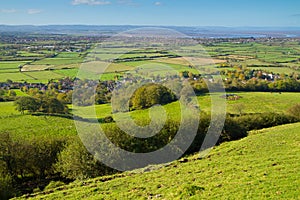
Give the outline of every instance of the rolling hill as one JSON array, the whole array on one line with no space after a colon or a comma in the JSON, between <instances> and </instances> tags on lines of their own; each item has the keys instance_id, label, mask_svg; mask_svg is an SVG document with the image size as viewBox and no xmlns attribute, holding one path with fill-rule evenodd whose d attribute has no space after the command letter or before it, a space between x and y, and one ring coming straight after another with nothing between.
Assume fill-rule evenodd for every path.
<instances>
[{"instance_id":1,"label":"rolling hill","mask_svg":"<svg viewBox=\"0 0 300 200\"><path fill-rule=\"evenodd\" d=\"M251 132L248 137L238 141L224 143L216 147L204 158L200 159L198 154L165 165L155 166L150 166L146 168L120 174L81 181L77 181L67 185L22 197L18 199L98 199L211 199L300 199L299 187L300 183L300 164L299 160L300 152L300 123L270 128Z\"/></svg>"}]
</instances>

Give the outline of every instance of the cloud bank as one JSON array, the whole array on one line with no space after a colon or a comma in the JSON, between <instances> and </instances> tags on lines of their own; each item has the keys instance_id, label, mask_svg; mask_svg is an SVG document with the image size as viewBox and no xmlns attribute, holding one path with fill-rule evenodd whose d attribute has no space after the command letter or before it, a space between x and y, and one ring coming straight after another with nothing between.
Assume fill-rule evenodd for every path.
<instances>
[{"instance_id":1,"label":"cloud bank","mask_svg":"<svg viewBox=\"0 0 300 200\"><path fill-rule=\"evenodd\" d=\"M79 5L83 4L88 5L107 5L112 3L110 1L100 0L73 0L72 3L72 5Z\"/></svg>"}]
</instances>

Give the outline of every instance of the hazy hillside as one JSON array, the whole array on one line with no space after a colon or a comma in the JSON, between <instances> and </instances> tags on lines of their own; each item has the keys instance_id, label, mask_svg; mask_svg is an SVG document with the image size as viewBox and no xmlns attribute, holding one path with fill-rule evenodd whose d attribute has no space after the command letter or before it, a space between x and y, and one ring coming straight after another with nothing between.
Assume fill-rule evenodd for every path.
<instances>
[{"instance_id":1,"label":"hazy hillside","mask_svg":"<svg viewBox=\"0 0 300 200\"><path fill-rule=\"evenodd\" d=\"M226 38L253 37L257 38L262 37L300 37L300 27L237 27L213 26L154 26L155 27L165 28L175 30L192 37L201 38ZM45 25L41 26L27 25L0 25L0 33L9 33L13 32L24 33L37 33L41 34L45 33L50 34L69 34L92 35L109 35L138 28L149 27L153 27L153 26L121 25Z\"/></svg>"}]
</instances>

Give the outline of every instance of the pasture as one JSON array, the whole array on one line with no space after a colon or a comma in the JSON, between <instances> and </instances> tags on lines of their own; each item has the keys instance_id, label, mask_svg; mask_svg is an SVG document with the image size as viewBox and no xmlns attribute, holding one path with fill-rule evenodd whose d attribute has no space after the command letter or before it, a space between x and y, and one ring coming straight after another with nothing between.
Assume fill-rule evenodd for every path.
<instances>
[{"instance_id":1,"label":"pasture","mask_svg":"<svg viewBox=\"0 0 300 200\"><path fill-rule=\"evenodd\" d=\"M0 102L0 112L1 122L0 131L7 131L23 137L31 136L46 135L76 135L76 129L73 120L59 117L47 116L40 116L22 115L17 111L15 109L13 102ZM266 113L270 112L283 113L294 104L299 103L300 93L284 93L252 92L241 92L236 94L243 97L235 101L227 101L227 105L226 112L234 114L239 114L240 110L235 106L243 104L241 112L244 114L251 113ZM96 118L101 119L107 116L120 117L125 113L118 113L112 114L111 104L104 104L100 105L95 105ZM178 120L181 118L180 103L177 101L163 106L169 119ZM150 122L150 117L149 113L150 109L146 109L144 110L136 110L129 113L130 116L136 121ZM210 95L203 95L197 97L200 110L210 114L211 99ZM76 111L81 117L88 118L94 117L86 113L92 107L82 107L78 108L70 106L71 109L77 109ZM221 95L216 93L214 95L218 97ZM153 113L160 114L160 110Z\"/></svg>"},{"instance_id":2,"label":"pasture","mask_svg":"<svg viewBox=\"0 0 300 200\"><path fill-rule=\"evenodd\" d=\"M251 42L245 43L223 42L214 43L207 45L182 46L180 50L176 51L179 55L185 57L174 58L174 53L159 51L152 49L142 50L134 46L127 46L123 44L111 44L119 48L100 47L79 52L57 52L45 50L40 50L36 52L19 51L17 55L18 61L0 61L0 81L3 82L10 78L12 81L45 82L50 79L59 79L67 76L72 78L76 77L79 67L88 66L85 73L88 77L99 78L99 73L104 73L102 69L107 63L113 59L119 59L117 63L111 63L109 68L105 72L102 80L113 80L115 75L121 75L129 71L134 74L136 69L140 69L149 72L146 66L156 67L149 74L163 76L171 74L166 70L158 68L163 65L170 67L177 74L182 71L190 71L193 73L199 73L197 70L193 69L188 65L192 64L186 61L185 56L202 56L196 61L206 68L212 69L219 66L223 63L233 66L239 65L253 69L260 69L275 73L283 74L299 73L300 61L300 52L297 42L283 42L274 41L269 43L263 42ZM26 74L19 73L18 66L23 65L22 71ZM44 73L28 74L37 71L41 71ZM53 57L47 57L50 53L54 55ZM91 73L97 73L92 76ZM211 59L206 56L210 55ZM7 59L12 59L8 56Z\"/></svg>"},{"instance_id":3,"label":"pasture","mask_svg":"<svg viewBox=\"0 0 300 200\"><path fill-rule=\"evenodd\" d=\"M34 116L27 114L23 115L15 109L13 102L0 102L0 117L1 119L0 132L9 132L13 137L18 138L22 138L24 139L33 137L56 136L63 136L76 135L76 131L74 123L72 119L68 119L59 117L49 116Z\"/></svg>"}]
</instances>

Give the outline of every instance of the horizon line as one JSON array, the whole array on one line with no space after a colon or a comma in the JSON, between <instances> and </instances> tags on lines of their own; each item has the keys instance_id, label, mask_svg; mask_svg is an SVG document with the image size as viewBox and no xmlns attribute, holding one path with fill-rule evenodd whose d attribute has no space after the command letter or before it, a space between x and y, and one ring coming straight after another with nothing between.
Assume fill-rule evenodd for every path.
<instances>
[{"instance_id":1,"label":"horizon line","mask_svg":"<svg viewBox=\"0 0 300 200\"><path fill-rule=\"evenodd\" d=\"M199 27L218 28L300 28L300 26L254 26L250 25L250 26L245 25L241 26L236 26L216 25L150 25L130 24L0 24L0 26L37 26L35 27L44 26L138 26L143 27L141 26L148 27Z\"/></svg>"}]
</instances>

